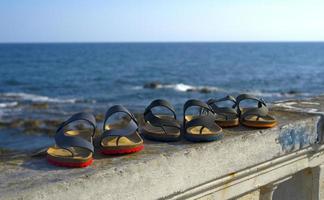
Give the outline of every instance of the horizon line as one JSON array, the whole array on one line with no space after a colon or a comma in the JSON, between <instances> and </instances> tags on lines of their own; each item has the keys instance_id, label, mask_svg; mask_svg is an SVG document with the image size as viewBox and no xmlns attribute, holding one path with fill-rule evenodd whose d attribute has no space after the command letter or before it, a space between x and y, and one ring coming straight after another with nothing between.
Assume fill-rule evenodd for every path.
<instances>
[{"instance_id":1,"label":"horizon line","mask_svg":"<svg viewBox=\"0 0 324 200\"><path fill-rule=\"evenodd\" d=\"M272 40L266 41L267 40L263 41L24 41L11 42L13 41L6 42L0 42L0 44L91 44L108 43L112 44L117 43L115 44L130 43L180 43L323 43L324 41L324 40L318 40L320 41L312 40L290 40L292 41L286 40L276 40L270 41Z\"/></svg>"}]
</instances>

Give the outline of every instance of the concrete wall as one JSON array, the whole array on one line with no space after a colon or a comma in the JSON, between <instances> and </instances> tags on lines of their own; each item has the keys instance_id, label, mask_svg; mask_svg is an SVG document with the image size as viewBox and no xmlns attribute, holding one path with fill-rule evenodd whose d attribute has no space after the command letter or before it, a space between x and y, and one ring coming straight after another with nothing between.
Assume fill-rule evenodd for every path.
<instances>
[{"instance_id":1,"label":"concrete wall","mask_svg":"<svg viewBox=\"0 0 324 200\"><path fill-rule=\"evenodd\" d=\"M279 123L277 127L270 129L253 129L242 126L224 130L225 136L221 141L195 144L183 140L175 143L164 143L145 141L145 148L141 153L116 157L106 157L96 153L94 163L90 167L82 169L68 169L56 167L49 165L44 158L25 158L6 161L0 165L0 199L61 199L145 199L256 199L266 200L273 199L308 199L313 200L324 199L324 174L322 169L324 164L323 125L324 97L317 97L307 100L278 102L273 105L271 114L275 116Z\"/></svg>"}]
</instances>

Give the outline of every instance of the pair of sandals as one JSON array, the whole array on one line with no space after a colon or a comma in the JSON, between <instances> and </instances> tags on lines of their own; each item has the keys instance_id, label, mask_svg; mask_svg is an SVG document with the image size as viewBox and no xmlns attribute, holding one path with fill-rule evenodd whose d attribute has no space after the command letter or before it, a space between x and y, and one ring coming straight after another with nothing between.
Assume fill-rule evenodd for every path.
<instances>
[{"instance_id":1,"label":"pair of sandals","mask_svg":"<svg viewBox=\"0 0 324 200\"><path fill-rule=\"evenodd\" d=\"M241 94L236 98L229 96L219 99L210 99L205 103L201 101L192 99L187 101L184 105L183 110L183 122L182 127L180 122L177 118L174 109L170 103L161 99L153 101L145 110L144 115L145 125L141 127L141 132L145 138L152 140L169 142L170 141L176 141L180 140L182 135L188 140L194 142L201 142L218 140L223 137L222 127L231 127L238 126L240 123L246 126L260 128L269 128L274 127L277 123L276 119L268 114L268 109L264 100L248 94ZM164 107L171 111L171 115L166 115L154 114L152 110L155 107ZM240 103L245 100L253 100L257 102L257 107L253 107L241 108ZM187 110L192 107L198 107L200 111L199 114L193 115L187 114ZM219 106L220 102L224 102L228 101L232 103L232 107L223 107Z\"/></svg>"},{"instance_id":2,"label":"pair of sandals","mask_svg":"<svg viewBox=\"0 0 324 200\"><path fill-rule=\"evenodd\" d=\"M49 163L60 166L67 167L86 167L92 164L94 151L93 139L96 132L96 119L91 113L78 113L70 117L67 121L63 122L57 130L55 137L56 145L47 149L47 159ZM121 105L114 105L106 113L102 133L100 137L100 152L104 154L123 154L137 152L144 148L143 141L138 132L138 123L134 115ZM118 113L122 113L123 118L111 123L107 123L109 118ZM91 129L83 129L76 125L74 124L81 121L86 122L91 126ZM71 127L73 124L76 126Z\"/></svg>"}]
</instances>

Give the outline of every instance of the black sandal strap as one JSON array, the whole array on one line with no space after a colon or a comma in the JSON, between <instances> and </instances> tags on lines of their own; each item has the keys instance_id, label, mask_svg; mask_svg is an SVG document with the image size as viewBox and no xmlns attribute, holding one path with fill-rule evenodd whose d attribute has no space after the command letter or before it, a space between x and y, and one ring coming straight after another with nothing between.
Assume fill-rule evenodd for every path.
<instances>
[{"instance_id":1,"label":"black sandal strap","mask_svg":"<svg viewBox=\"0 0 324 200\"><path fill-rule=\"evenodd\" d=\"M149 106L145 109L144 116L146 112L149 112L153 109L151 108L158 107L164 107L171 111L174 117L174 119L176 119L176 115L174 107L167 101L162 99L159 99L152 101Z\"/></svg>"},{"instance_id":2,"label":"black sandal strap","mask_svg":"<svg viewBox=\"0 0 324 200\"><path fill-rule=\"evenodd\" d=\"M252 110L253 109L248 109L251 110L249 115L252 115L252 113L256 113L258 116L258 114L263 115L267 115L268 111L267 106L265 102L262 98L258 98L252 95L246 94L241 94L236 98L237 104L237 108L238 114L243 116L242 113L242 108L240 106L240 102L250 99L250 100L254 100L258 102L258 107ZM256 110L260 110L261 111L256 111ZM247 112L246 110L245 112Z\"/></svg>"},{"instance_id":3,"label":"black sandal strap","mask_svg":"<svg viewBox=\"0 0 324 200\"><path fill-rule=\"evenodd\" d=\"M116 106L112 106L106 113L105 119L103 125L103 129L104 131L102 135L101 136L102 139L108 136L128 136L134 133L138 128L138 123L136 119L133 114L126 109L126 108L120 105L114 105ZM131 119L128 124L125 128L118 129L114 129L106 130L106 126L107 120L113 115L117 113L123 113L127 114L130 118Z\"/></svg>"},{"instance_id":4,"label":"black sandal strap","mask_svg":"<svg viewBox=\"0 0 324 200\"><path fill-rule=\"evenodd\" d=\"M201 101L193 99L190 99L192 100L188 100L184 105L183 112L184 119L183 120L183 126L186 131L188 129L186 128L197 126L202 126L202 128L200 131L200 133L202 133L202 129L207 128L211 130L218 130L219 128L217 124L215 122L215 114L211 107L207 104ZM207 115L202 115L196 116L198 117L187 122L186 117L185 119L187 109L194 106L196 106L207 111Z\"/></svg>"},{"instance_id":5,"label":"black sandal strap","mask_svg":"<svg viewBox=\"0 0 324 200\"><path fill-rule=\"evenodd\" d=\"M235 98L231 96L226 96L226 97L219 99L209 99L207 102L207 103L213 110L216 114L221 115L227 117L228 117L229 113L231 115L236 115L238 114L236 109L235 108L237 105ZM231 101L233 102L233 106L231 107L221 107L217 106L218 101L219 102L223 102L224 101Z\"/></svg>"},{"instance_id":6,"label":"black sandal strap","mask_svg":"<svg viewBox=\"0 0 324 200\"><path fill-rule=\"evenodd\" d=\"M195 99L191 99L187 101L184 105L183 109L184 123L185 121L185 117L187 109L191 107L196 106L201 108L201 110L204 110L208 112L208 113L210 112L214 114L214 112L212 108L207 104L201 101Z\"/></svg>"},{"instance_id":7,"label":"black sandal strap","mask_svg":"<svg viewBox=\"0 0 324 200\"><path fill-rule=\"evenodd\" d=\"M67 120L62 123L59 127L56 132L60 132L64 127L73 122L76 121L82 120L88 122L92 127L93 128L92 137L95 135L96 127L96 121L95 116L89 113L84 112L80 112L73 115Z\"/></svg>"},{"instance_id":8,"label":"black sandal strap","mask_svg":"<svg viewBox=\"0 0 324 200\"><path fill-rule=\"evenodd\" d=\"M210 115L203 115L205 116L200 116L185 123L185 130L186 130L191 127L202 126L202 128L200 129L200 133L201 135L204 128L208 128L209 130L217 132L219 130L219 126L215 123L215 119Z\"/></svg>"},{"instance_id":9,"label":"black sandal strap","mask_svg":"<svg viewBox=\"0 0 324 200\"><path fill-rule=\"evenodd\" d=\"M177 120L175 110L171 104L165 100L159 99L152 101L150 105L145 109L144 114L144 119L147 123L148 122L154 126L161 127L164 129L163 127L165 126L174 127L180 129L181 127L180 123ZM171 111L174 119L163 119L155 115L152 111L152 109L155 107L164 107Z\"/></svg>"},{"instance_id":10,"label":"black sandal strap","mask_svg":"<svg viewBox=\"0 0 324 200\"><path fill-rule=\"evenodd\" d=\"M63 133L65 132L61 131L56 134L55 137L55 141L57 146L61 148L65 149L71 152L73 157L73 151L69 148L73 147L77 147L86 149L92 152L94 152L94 147L92 141L92 136L90 142L87 140L81 137L75 136L70 136Z\"/></svg>"},{"instance_id":11,"label":"black sandal strap","mask_svg":"<svg viewBox=\"0 0 324 200\"><path fill-rule=\"evenodd\" d=\"M259 108L251 108L247 110L242 114L241 119L243 119L247 117L248 116L257 116L258 118L261 117L266 117L268 114L268 108L264 106L263 106Z\"/></svg>"},{"instance_id":12,"label":"black sandal strap","mask_svg":"<svg viewBox=\"0 0 324 200\"><path fill-rule=\"evenodd\" d=\"M61 148L65 149L71 152L71 153L73 157L73 151L70 149L73 147L78 147L86 149L92 152L94 152L94 147L92 141L92 139L95 133L96 126L96 122L95 118L92 114L86 113L77 113L61 124L56 133L55 138L56 145ZM70 135L66 134L66 131L64 131L64 127L73 122L79 120L83 120L88 122L93 128L94 129L89 141L77 135L77 136Z\"/></svg>"}]
</instances>

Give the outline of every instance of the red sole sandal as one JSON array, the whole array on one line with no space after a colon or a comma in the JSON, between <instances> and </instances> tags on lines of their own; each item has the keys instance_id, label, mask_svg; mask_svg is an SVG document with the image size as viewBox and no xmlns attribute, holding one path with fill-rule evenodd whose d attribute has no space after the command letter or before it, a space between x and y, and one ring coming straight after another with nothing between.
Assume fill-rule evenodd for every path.
<instances>
[{"instance_id":1,"label":"red sole sandal","mask_svg":"<svg viewBox=\"0 0 324 200\"><path fill-rule=\"evenodd\" d=\"M144 148L143 141L138 132L138 124L133 114L129 112L126 108L120 105L115 105L110 108L107 112L105 118L103 126L103 132L101 136L101 143L100 141L101 149L101 153L110 155L113 154L126 154L138 152ZM110 117L117 113L123 113L125 116L118 120L113 123L109 123L107 122Z\"/></svg>"},{"instance_id":2,"label":"red sole sandal","mask_svg":"<svg viewBox=\"0 0 324 200\"><path fill-rule=\"evenodd\" d=\"M92 114L86 113L77 113L61 124L56 133L55 138L56 145L47 149L47 160L50 164L63 167L78 168L86 167L92 164L93 160L93 156L94 148L93 144L92 139L95 133L96 126L96 122L95 118ZM80 122L85 121L91 125L92 129L78 130L65 130L67 126L71 123L76 121Z\"/></svg>"}]
</instances>

